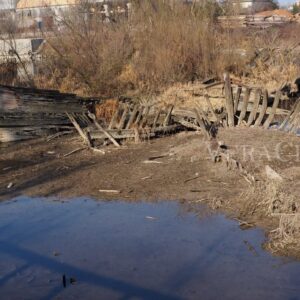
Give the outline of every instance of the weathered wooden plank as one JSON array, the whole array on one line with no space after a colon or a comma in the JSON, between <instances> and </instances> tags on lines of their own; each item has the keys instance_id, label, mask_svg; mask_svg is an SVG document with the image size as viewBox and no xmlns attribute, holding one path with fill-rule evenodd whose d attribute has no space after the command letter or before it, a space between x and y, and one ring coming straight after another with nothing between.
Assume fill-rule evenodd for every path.
<instances>
[{"instance_id":1,"label":"weathered wooden plank","mask_svg":"<svg viewBox=\"0 0 300 300\"><path fill-rule=\"evenodd\" d=\"M266 113L268 102L268 91L265 89L262 94L263 100L262 104L259 110L259 105L258 107L259 115L255 122L254 127L260 126Z\"/></svg>"},{"instance_id":2,"label":"weathered wooden plank","mask_svg":"<svg viewBox=\"0 0 300 300\"><path fill-rule=\"evenodd\" d=\"M156 113L152 124L152 130L153 130L155 129L160 116L162 110L160 109L162 108L159 108Z\"/></svg>"},{"instance_id":3,"label":"weathered wooden plank","mask_svg":"<svg viewBox=\"0 0 300 300\"><path fill-rule=\"evenodd\" d=\"M119 116L120 108L119 106L118 106L115 112L112 117L112 118L108 127L108 129L112 129L116 127L117 121Z\"/></svg>"},{"instance_id":4,"label":"weathered wooden plank","mask_svg":"<svg viewBox=\"0 0 300 300\"><path fill-rule=\"evenodd\" d=\"M174 107L173 105L170 105L167 110L167 113L162 125L164 126L168 126L170 121L172 112Z\"/></svg>"},{"instance_id":5,"label":"weathered wooden plank","mask_svg":"<svg viewBox=\"0 0 300 300\"><path fill-rule=\"evenodd\" d=\"M225 91L225 105L227 113L228 119L228 125L229 127L233 127L234 125L234 117L233 104L233 100L232 89L229 75L227 72L225 75L225 87L224 85Z\"/></svg>"},{"instance_id":6,"label":"weathered wooden plank","mask_svg":"<svg viewBox=\"0 0 300 300\"><path fill-rule=\"evenodd\" d=\"M140 122L142 118L145 107L144 106L140 106L140 108L136 119L134 123L135 125L139 125Z\"/></svg>"},{"instance_id":7,"label":"weathered wooden plank","mask_svg":"<svg viewBox=\"0 0 300 300\"><path fill-rule=\"evenodd\" d=\"M289 131L293 130L295 124L294 124L297 120L298 117L299 119L300 109L300 100L296 105L294 110L292 114L290 120L289 118L288 123L286 127L287 127L287 131Z\"/></svg>"},{"instance_id":8,"label":"weathered wooden plank","mask_svg":"<svg viewBox=\"0 0 300 300\"><path fill-rule=\"evenodd\" d=\"M242 90L242 87L238 86L234 99L234 113L235 115L238 107L238 103L239 103Z\"/></svg>"},{"instance_id":9,"label":"weathered wooden plank","mask_svg":"<svg viewBox=\"0 0 300 300\"><path fill-rule=\"evenodd\" d=\"M248 88L246 88L244 92L243 100L242 105L241 111L239 116L238 125L240 125L244 119L246 115L248 105L249 97L250 99L250 94L251 90ZM239 104L238 107L239 109Z\"/></svg>"},{"instance_id":10,"label":"weathered wooden plank","mask_svg":"<svg viewBox=\"0 0 300 300\"><path fill-rule=\"evenodd\" d=\"M208 139L209 137L210 139L210 135L206 128L206 126L204 122L203 117L202 117L200 112L196 109L194 110L196 117L196 119L200 127Z\"/></svg>"},{"instance_id":11,"label":"weathered wooden plank","mask_svg":"<svg viewBox=\"0 0 300 300\"><path fill-rule=\"evenodd\" d=\"M127 104L124 109L119 123L117 127L119 129L123 129L126 121L126 119L128 115L129 108Z\"/></svg>"},{"instance_id":12,"label":"weathered wooden plank","mask_svg":"<svg viewBox=\"0 0 300 300\"><path fill-rule=\"evenodd\" d=\"M201 127L197 126L197 125L183 119L179 119L177 122L184 126L184 127L196 130L199 130L197 131L201 130Z\"/></svg>"},{"instance_id":13,"label":"weathered wooden plank","mask_svg":"<svg viewBox=\"0 0 300 300\"><path fill-rule=\"evenodd\" d=\"M263 126L265 129L269 128L270 125L274 118L276 111L277 108L281 97L281 91L277 90L279 91L276 91L275 98L272 106L272 110L270 114L264 123Z\"/></svg>"},{"instance_id":14,"label":"weathered wooden plank","mask_svg":"<svg viewBox=\"0 0 300 300\"><path fill-rule=\"evenodd\" d=\"M95 125L100 131L104 133L104 134L116 147L120 147L120 145L109 132L104 129L97 121L95 115L89 112L88 114L89 116L93 121Z\"/></svg>"},{"instance_id":15,"label":"weathered wooden plank","mask_svg":"<svg viewBox=\"0 0 300 300\"><path fill-rule=\"evenodd\" d=\"M258 109L260 103L261 95L261 91L262 90L258 89L255 91L255 95L253 105L252 111L251 111L247 121L247 126L253 125L252 124L255 119L256 121L256 117Z\"/></svg>"},{"instance_id":16,"label":"weathered wooden plank","mask_svg":"<svg viewBox=\"0 0 300 300\"><path fill-rule=\"evenodd\" d=\"M209 98L209 95L206 93L204 96L205 99L210 111L211 111L211 113L215 119L216 122L218 120L218 118L215 112L211 102Z\"/></svg>"},{"instance_id":17,"label":"weathered wooden plank","mask_svg":"<svg viewBox=\"0 0 300 300\"><path fill-rule=\"evenodd\" d=\"M150 110L150 106L147 105L144 110L141 122L140 121L140 126L141 128L145 126L146 126L148 117Z\"/></svg>"},{"instance_id":18,"label":"weathered wooden plank","mask_svg":"<svg viewBox=\"0 0 300 300\"><path fill-rule=\"evenodd\" d=\"M29 127L25 126L27 127L4 128L0 128L0 142L11 142L24 140L31 139L39 137L42 137L57 132L57 128L56 126L34 127ZM64 129L68 130L70 133L70 129L75 127L65 126L60 130Z\"/></svg>"},{"instance_id":19,"label":"weathered wooden plank","mask_svg":"<svg viewBox=\"0 0 300 300\"><path fill-rule=\"evenodd\" d=\"M139 132L139 136L142 138L154 137L156 134L161 133L166 133L174 131L179 129L181 127L177 125L169 125L171 126L161 127L162 126L156 127L154 131L142 129L137 132ZM115 129L111 129L113 130L107 130L107 131L114 139L119 140L117 139L135 138L136 132L135 134L135 129L125 129L121 130ZM103 139L106 137L104 133L91 129L90 133L92 139Z\"/></svg>"},{"instance_id":20,"label":"weathered wooden plank","mask_svg":"<svg viewBox=\"0 0 300 300\"><path fill-rule=\"evenodd\" d=\"M78 123L74 117L71 113L66 112L66 114L75 128L78 132L80 136L81 136L83 140L88 146L89 147L93 146L92 145L91 142L88 137L83 131Z\"/></svg>"},{"instance_id":21,"label":"weathered wooden plank","mask_svg":"<svg viewBox=\"0 0 300 300\"><path fill-rule=\"evenodd\" d=\"M139 106L137 103L134 107L132 112L131 112L129 120L126 126L126 129L129 129L132 125L136 117L139 107Z\"/></svg>"}]
</instances>

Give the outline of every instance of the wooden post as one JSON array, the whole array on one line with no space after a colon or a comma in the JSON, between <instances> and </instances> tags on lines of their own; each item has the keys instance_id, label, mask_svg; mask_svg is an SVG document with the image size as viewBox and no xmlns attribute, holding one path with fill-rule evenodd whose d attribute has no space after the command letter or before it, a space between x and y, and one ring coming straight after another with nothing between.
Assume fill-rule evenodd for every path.
<instances>
[{"instance_id":1,"label":"wooden post","mask_svg":"<svg viewBox=\"0 0 300 300\"><path fill-rule=\"evenodd\" d=\"M115 125L117 121L119 114L119 106L118 106L114 114L108 127L108 129L112 129L117 125Z\"/></svg>"},{"instance_id":2,"label":"wooden post","mask_svg":"<svg viewBox=\"0 0 300 300\"><path fill-rule=\"evenodd\" d=\"M254 127L260 126L260 124L261 124L266 113L268 102L268 91L265 89L263 92L263 102L261 107L260 108L260 112L258 117L255 122Z\"/></svg>"},{"instance_id":3,"label":"wooden post","mask_svg":"<svg viewBox=\"0 0 300 300\"><path fill-rule=\"evenodd\" d=\"M208 132L205 124L202 117L201 116L198 110L196 109L194 109L195 115L196 115L196 119L200 127L204 132L204 133L208 139L210 139L210 135L209 132Z\"/></svg>"},{"instance_id":4,"label":"wooden post","mask_svg":"<svg viewBox=\"0 0 300 300\"><path fill-rule=\"evenodd\" d=\"M292 127L287 125L291 125L291 124L295 118L295 116L299 113L300 109L300 101L298 102L296 102L293 108L287 116L283 122L280 126L279 128L280 130L285 129L286 124L289 128Z\"/></svg>"},{"instance_id":5,"label":"wooden post","mask_svg":"<svg viewBox=\"0 0 300 300\"><path fill-rule=\"evenodd\" d=\"M135 105L132 112L128 122L126 126L126 129L129 129L133 123L134 120L138 111L139 105Z\"/></svg>"},{"instance_id":6,"label":"wooden post","mask_svg":"<svg viewBox=\"0 0 300 300\"><path fill-rule=\"evenodd\" d=\"M217 115L216 115L211 102L209 98L209 96L207 92L205 90L205 94L204 97L211 112L215 119L215 121L218 121L218 119Z\"/></svg>"},{"instance_id":7,"label":"wooden post","mask_svg":"<svg viewBox=\"0 0 300 300\"><path fill-rule=\"evenodd\" d=\"M146 106L144 111L143 114L141 123L140 127L144 127L146 125L148 116L150 109L150 107L148 106Z\"/></svg>"},{"instance_id":8,"label":"wooden post","mask_svg":"<svg viewBox=\"0 0 300 300\"><path fill-rule=\"evenodd\" d=\"M240 125L245 117L246 116L247 108L250 96L250 89L248 88L246 88L244 92L244 93L241 112L239 118L238 125Z\"/></svg>"},{"instance_id":9,"label":"wooden post","mask_svg":"<svg viewBox=\"0 0 300 300\"><path fill-rule=\"evenodd\" d=\"M255 92L254 100L252 110L248 118L247 125L249 127L256 118L257 112L260 102L261 94L261 90L259 89L258 88Z\"/></svg>"},{"instance_id":10,"label":"wooden post","mask_svg":"<svg viewBox=\"0 0 300 300\"><path fill-rule=\"evenodd\" d=\"M116 147L120 147L120 144L114 139L112 135L107 132L97 121L95 115L89 112L88 113L89 117L93 120L96 127L105 134L105 135Z\"/></svg>"},{"instance_id":11,"label":"wooden post","mask_svg":"<svg viewBox=\"0 0 300 300\"><path fill-rule=\"evenodd\" d=\"M140 109L136 119L134 123L135 125L139 125L140 122L142 118L144 110L144 107L142 106L140 106Z\"/></svg>"},{"instance_id":12,"label":"wooden post","mask_svg":"<svg viewBox=\"0 0 300 300\"><path fill-rule=\"evenodd\" d=\"M123 129L123 128L125 124L126 118L128 113L129 107L126 105L123 112L119 123L117 127L119 128L117 129Z\"/></svg>"},{"instance_id":13,"label":"wooden post","mask_svg":"<svg viewBox=\"0 0 300 300\"><path fill-rule=\"evenodd\" d=\"M242 90L242 87L239 86L236 93L234 100L234 113L235 115L238 107L238 105L240 98Z\"/></svg>"},{"instance_id":14,"label":"wooden post","mask_svg":"<svg viewBox=\"0 0 300 300\"><path fill-rule=\"evenodd\" d=\"M159 117L161 113L161 109L158 109L158 110L155 116L152 126L152 131L155 130Z\"/></svg>"},{"instance_id":15,"label":"wooden post","mask_svg":"<svg viewBox=\"0 0 300 300\"><path fill-rule=\"evenodd\" d=\"M165 119L163 123L163 126L168 126L170 121L171 116L174 106L172 105L170 105L167 111L167 114Z\"/></svg>"},{"instance_id":16,"label":"wooden post","mask_svg":"<svg viewBox=\"0 0 300 300\"><path fill-rule=\"evenodd\" d=\"M229 127L233 127L234 125L234 115L233 100L232 89L229 75L227 72L224 77L225 85L225 103L228 119L228 125Z\"/></svg>"},{"instance_id":17,"label":"wooden post","mask_svg":"<svg viewBox=\"0 0 300 300\"><path fill-rule=\"evenodd\" d=\"M78 123L72 114L69 114L67 111L66 114L71 122L74 126L78 132L79 134L87 145L89 146L87 147L92 147L91 142L88 137L83 131Z\"/></svg>"},{"instance_id":18,"label":"wooden post","mask_svg":"<svg viewBox=\"0 0 300 300\"><path fill-rule=\"evenodd\" d=\"M270 125L274 118L276 111L277 108L281 97L281 91L277 90L273 104L271 112L268 117L266 121L265 121L263 126L265 129L269 128Z\"/></svg>"}]
</instances>

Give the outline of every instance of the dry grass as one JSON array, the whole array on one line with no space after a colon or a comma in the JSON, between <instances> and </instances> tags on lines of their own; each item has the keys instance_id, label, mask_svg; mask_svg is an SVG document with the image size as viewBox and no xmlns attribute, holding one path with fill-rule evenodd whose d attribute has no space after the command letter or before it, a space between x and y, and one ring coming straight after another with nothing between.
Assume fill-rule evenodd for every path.
<instances>
[{"instance_id":1,"label":"dry grass","mask_svg":"<svg viewBox=\"0 0 300 300\"><path fill-rule=\"evenodd\" d=\"M63 18L64 29L56 32L53 38L48 38L48 45L45 49L43 63L41 67L42 73L36 81L38 86L47 87L54 87L64 91L71 90L87 95L95 95L112 97L122 94L154 94L166 87L179 82L187 82L218 74L217 56L221 49L215 17L216 6L211 4L201 5L189 5L178 2L172 4L167 1L160 0L158 1L135 1L133 13L128 20L118 19L111 23L105 23L100 19L92 16L88 23L80 12L75 10Z\"/></svg>"},{"instance_id":2,"label":"dry grass","mask_svg":"<svg viewBox=\"0 0 300 300\"><path fill-rule=\"evenodd\" d=\"M300 243L300 221L299 202L297 198L289 193L283 183L275 181L267 181L265 182L258 182L247 190L241 197L244 201L244 205L241 210L241 217L250 216L255 216L263 219L267 217L272 218L276 221L277 227L269 233L268 237L269 239L265 246L274 252L291 251L299 249Z\"/></svg>"}]
</instances>

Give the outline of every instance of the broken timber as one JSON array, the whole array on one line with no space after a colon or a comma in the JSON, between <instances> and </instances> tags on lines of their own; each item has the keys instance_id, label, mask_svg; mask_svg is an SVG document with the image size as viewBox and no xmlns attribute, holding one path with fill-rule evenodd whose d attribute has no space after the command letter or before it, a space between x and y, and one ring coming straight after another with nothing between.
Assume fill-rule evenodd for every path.
<instances>
[{"instance_id":1,"label":"broken timber","mask_svg":"<svg viewBox=\"0 0 300 300\"><path fill-rule=\"evenodd\" d=\"M69 117L64 113L67 112L72 115L76 115L81 125L83 125L83 118L79 117L87 111L85 99L72 94L61 93L53 90L45 90L29 88L24 88L5 86L0 86L0 142L7 142L34 138L54 134L60 131L70 132L73 127Z\"/></svg>"}]
</instances>

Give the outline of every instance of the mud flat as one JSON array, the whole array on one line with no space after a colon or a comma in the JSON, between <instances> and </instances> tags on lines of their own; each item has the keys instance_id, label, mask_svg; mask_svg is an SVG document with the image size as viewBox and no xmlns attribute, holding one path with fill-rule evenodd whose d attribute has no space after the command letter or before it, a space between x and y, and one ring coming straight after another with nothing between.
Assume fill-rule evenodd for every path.
<instances>
[{"instance_id":1,"label":"mud flat","mask_svg":"<svg viewBox=\"0 0 300 300\"><path fill-rule=\"evenodd\" d=\"M47 142L42 139L11 144L2 145L0 151L0 197L4 200L22 195L44 197L55 196L60 198L87 196L108 200L119 199L136 202L142 201L178 200L189 203L207 203L211 208L224 212L229 216L238 220L243 228L259 225L266 230L269 242L265 246L277 254L299 257L298 236L299 232L298 217L300 181L299 137L278 131L242 127L229 129L219 129L218 138L226 147L223 154L237 162L250 177L245 176L238 168L230 166L223 158L219 162L213 163L211 154L214 150L214 141L207 141L200 133L186 132L137 144L129 143L119 149L112 147L104 148L105 154L85 149L80 139L75 136L58 138ZM267 166L280 177L280 181L270 179L266 171Z\"/></svg>"}]
</instances>

